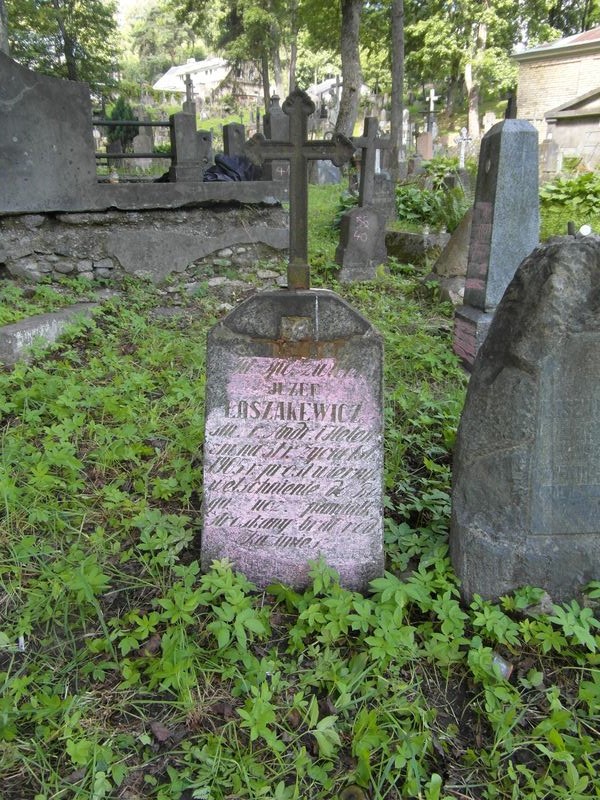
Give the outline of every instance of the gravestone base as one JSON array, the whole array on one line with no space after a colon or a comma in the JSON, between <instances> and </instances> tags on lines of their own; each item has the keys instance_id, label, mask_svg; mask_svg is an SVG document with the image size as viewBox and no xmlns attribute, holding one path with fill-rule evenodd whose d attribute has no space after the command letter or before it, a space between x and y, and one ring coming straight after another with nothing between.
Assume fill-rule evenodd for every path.
<instances>
[{"instance_id":1,"label":"gravestone base","mask_svg":"<svg viewBox=\"0 0 600 800\"><path fill-rule=\"evenodd\" d=\"M270 291L249 298L212 329L208 338L205 445L204 450L204 512L201 557L202 568L207 570L214 559L226 558L260 588L279 581L299 589L309 584L309 562L321 557L340 574L342 586L366 592L370 581L384 573L383 539L382 339L369 323L338 296L325 290Z\"/></svg>"},{"instance_id":2,"label":"gravestone base","mask_svg":"<svg viewBox=\"0 0 600 800\"><path fill-rule=\"evenodd\" d=\"M454 353L460 357L465 367L470 371L477 355L488 333L494 314L490 312L486 312L468 305L464 305L457 308L455 312L453 348Z\"/></svg>"},{"instance_id":3,"label":"gravestone base","mask_svg":"<svg viewBox=\"0 0 600 800\"><path fill-rule=\"evenodd\" d=\"M340 242L336 250L335 260L341 267L339 275L339 280L344 283L376 279L378 267L387 261L387 250L385 244L385 235L386 221L384 215L378 210L372 207L358 207L345 212L342 217L340 229Z\"/></svg>"},{"instance_id":4,"label":"gravestone base","mask_svg":"<svg viewBox=\"0 0 600 800\"><path fill-rule=\"evenodd\" d=\"M539 248L522 263L497 308L486 339L474 364L453 458L453 489L450 552L465 600L470 601L475 593L492 600L526 585L543 588L556 603L578 597L589 582L600 578L600 236L568 239Z\"/></svg>"}]
</instances>

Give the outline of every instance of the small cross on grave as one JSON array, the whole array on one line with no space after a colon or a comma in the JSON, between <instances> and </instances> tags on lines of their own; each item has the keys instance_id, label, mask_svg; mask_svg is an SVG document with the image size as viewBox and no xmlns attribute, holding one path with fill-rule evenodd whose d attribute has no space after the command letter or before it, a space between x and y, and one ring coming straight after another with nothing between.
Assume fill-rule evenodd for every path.
<instances>
[{"instance_id":1,"label":"small cross on grave","mask_svg":"<svg viewBox=\"0 0 600 800\"><path fill-rule=\"evenodd\" d=\"M362 150L361 161L361 169L359 189L359 206L369 205L373 202L375 174L376 154L378 150L390 149L391 139L378 137L378 131L379 127L377 117L367 117L364 122L363 137L353 137L352 141L355 147Z\"/></svg>"},{"instance_id":2,"label":"small cross on grave","mask_svg":"<svg viewBox=\"0 0 600 800\"><path fill-rule=\"evenodd\" d=\"M435 93L434 89L430 87L428 98L429 103L427 113L427 132L433 132L434 123L435 119L435 102L440 98Z\"/></svg>"},{"instance_id":3,"label":"small cross on grave","mask_svg":"<svg viewBox=\"0 0 600 800\"><path fill-rule=\"evenodd\" d=\"M472 137L468 136L468 132L466 126L461 128L460 136L455 138L455 142L459 147L459 169L465 169L465 161L466 151L468 144L472 141Z\"/></svg>"},{"instance_id":4,"label":"small cross on grave","mask_svg":"<svg viewBox=\"0 0 600 800\"><path fill-rule=\"evenodd\" d=\"M331 160L337 167L349 161L354 151L354 146L348 138L340 134L334 134L331 140L307 140L307 119L315 110L315 105L305 92L295 89L283 104L282 109L290 118L290 134L288 142L272 140L267 140L262 134L257 134L246 143L246 153L253 160L259 162L277 160L288 161L290 165L290 215L289 220L290 236L288 278L288 289L310 289L310 272L308 262L308 189L307 166L309 160Z\"/></svg>"},{"instance_id":5,"label":"small cross on grave","mask_svg":"<svg viewBox=\"0 0 600 800\"><path fill-rule=\"evenodd\" d=\"M190 113L195 113L194 90L194 86L193 79L189 73L185 75L185 83L186 99L183 106L183 111Z\"/></svg>"}]
</instances>

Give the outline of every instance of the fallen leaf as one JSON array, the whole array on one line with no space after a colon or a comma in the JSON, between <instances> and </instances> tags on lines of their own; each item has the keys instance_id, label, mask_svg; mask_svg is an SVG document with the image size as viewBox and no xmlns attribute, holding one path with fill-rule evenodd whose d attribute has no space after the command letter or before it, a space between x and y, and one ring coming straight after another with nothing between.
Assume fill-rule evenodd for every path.
<instances>
[{"instance_id":1,"label":"fallen leaf","mask_svg":"<svg viewBox=\"0 0 600 800\"><path fill-rule=\"evenodd\" d=\"M171 730L160 722L155 720L150 722L150 728L157 741L162 743L166 741L171 738L173 734Z\"/></svg>"}]
</instances>

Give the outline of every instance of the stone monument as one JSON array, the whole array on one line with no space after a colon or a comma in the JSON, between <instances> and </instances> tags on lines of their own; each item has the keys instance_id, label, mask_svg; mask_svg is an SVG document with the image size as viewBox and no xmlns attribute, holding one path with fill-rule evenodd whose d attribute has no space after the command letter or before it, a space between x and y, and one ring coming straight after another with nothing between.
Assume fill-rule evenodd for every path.
<instances>
[{"instance_id":1,"label":"stone monument","mask_svg":"<svg viewBox=\"0 0 600 800\"><path fill-rule=\"evenodd\" d=\"M282 106L291 121L289 142L268 141L257 134L246 149L256 159L288 160L290 167L290 257L287 289L262 293L245 301L210 331L208 339L205 446L204 451L204 506L201 560L205 570L214 559L226 558L261 587L280 581L300 589L308 584L309 561L322 557L339 572L343 586L362 591L383 571L382 502L382 340L369 323L333 292L310 289L307 253L307 160L330 158L339 165L350 158L355 147L343 135L329 141L307 140L307 119L315 106L305 93L295 90Z\"/></svg>"},{"instance_id":2,"label":"stone monument","mask_svg":"<svg viewBox=\"0 0 600 800\"><path fill-rule=\"evenodd\" d=\"M340 242L336 250L335 260L341 267L339 277L341 282L349 282L374 279L376 275L376 268L387 261L387 251L385 245L386 216L375 204L375 171L376 151L390 147L390 139L378 137L378 120L374 117L365 118L363 137L353 139L354 146L362 151L361 159L358 208L347 210L342 216L340 231Z\"/></svg>"},{"instance_id":3,"label":"stone monument","mask_svg":"<svg viewBox=\"0 0 600 800\"><path fill-rule=\"evenodd\" d=\"M489 328L495 309L521 261L536 247L539 241L538 142L537 131L529 122L511 119L496 124L482 139L473 212L464 299L464 305L458 308L455 315L454 352L460 356L466 367L470 368Z\"/></svg>"},{"instance_id":4,"label":"stone monument","mask_svg":"<svg viewBox=\"0 0 600 800\"><path fill-rule=\"evenodd\" d=\"M591 580L600 580L600 428L597 417L600 409L600 236L583 238L565 237L562 241L539 248L523 262L500 303L471 375L465 407L461 418L453 465L453 503L450 546L452 560L467 601L476 593L494 599L527 584L545 589L555 601L570 600Z\"/></svg>"}]
</instances>

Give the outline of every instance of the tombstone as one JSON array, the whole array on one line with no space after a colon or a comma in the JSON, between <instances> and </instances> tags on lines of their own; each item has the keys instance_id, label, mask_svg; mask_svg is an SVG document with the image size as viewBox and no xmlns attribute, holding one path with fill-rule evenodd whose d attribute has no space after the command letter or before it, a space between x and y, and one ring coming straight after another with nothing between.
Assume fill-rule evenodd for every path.
<instances>
[{"instance_id":1,"label":"tombstone","mask_svg":"<svg viewBox=\"0 0 600 800\"><path fill-rule=\"evenodd\" d=\"M146 155L153 152L153 136L151 127L142 126L138 129L139 133L133 138L132 145L134 154L142 154ZM151 168L153 163L153 158L139 158L131 161L134 168L146 170ZM149 121L148 117L140 116L140 121Z\"/></svg>"},{"instance_id":2,"label":"tombstone","mask_svg":"<svg viewBox=\"0 0 600 800\"><path fill-rule=\"evenodd\" d=\"M460 136L455 138L455 142L459 149L459 170L463 172L465 168L466 154L468 146L472 139L469 135L466 127L461 127Z\"/></svg>"},{"instance_id":3,"label":"tombstone","mask_svg":"<svg viewBox=\"0 0 600 800\"><path fill-rule=\"evenodd\" d=\"M600 237L566 238L540 248L522 263L501 302L473 370L455 448L453 474L453 504L450 543L451 556L467 602L476 593L493 600L526 584L546 589L554 602L565 602L580 593L585 584L600 577L600 429L598 422L600 387L600 334L598 299L600 295Z\"/></svg>"},{"instance_id":4,"label":"tombstone","mask_svg":"<svg viewBox=\"0 0 600 800\"><path fill-rule=\"evenodd\" d=\"M562 169L562 155L559 144L552 138L548 138L540 144L540 165L542 178L547 179L559 173Z\"/></svg>"},{"instance_id":5,"label":"tombstone","mask_svg":"<svg viewBox=\"0 0 600 800\"><path fill-rule=\"evenodd\" d=\"M204 505L201 562L205 570L214 559L227 558L261 588L278 581L299 589L309 584L309 561L322 557L340 573L342 585L362 592L383 570L382 503L382 340L371 325L333 292L310 289L307 256L307 160L330 158L339 165L351 157L354 147L347 138L335 135L332 141L307 140L307 118L315 106L306 94L295 89L282 107L290 119L290 139L286 144L256 136L247 144L247 154L257 160L288 160L290 164L290 258L287 289L262 293L247 299L209 332L207 361L206 426L204 449Z\"/></svg>"},{"instance_id":6,"label":"tombstone","mask_svg":"<svg viewBox=\"0 0 600 800\"><path fill-rule=\"evenodd\" d=\"M200 163L199 140L197 136L195 114L184 112L179 112L170 116L171 126L170 130L171 142L172 164L169 170L169 180L179 182L203 182L204 169Z\"/></svg>"},{"instance_id":7,"label":"tombstone","mask_svg":"<svg viewBox=\"0 0 600 800\"><path fill-rule=\"evenodd\" d=\"M343 282L352 282L358 280L371 280L375 278L377 266L387 261L387 253L385 245L386 214L375 205L375 163L377 150L390 148L390 139L378 137L378 120L373 117L366 117L364 124L364 132L362 137L355 137L353 141L355 148L361 148L359 195L359 208L343 212L340 233L340 242L336 250L335 261L341 268L338 279Z\"/></svg>"},{"instance_id":8,"label":"tombstone","mask_svg":"<svg viewBox=\"0 0 600 800\"><path fill-rule=\"evenodd\" d=\"M479 161L463 306L458 308L455 315L454 351L462 360L466 367L470 368L489 328L495 309L521 261L537 246L539 239L538 160L537 130L529 123L522 120L506 120L495 125L482 139Z\"/></svg>"},{"instance_id":9,"label":"tombstone","mask_svg":"<svg viewBox=\"0 0 600 800\"><path fill-rule=\"evenodd\" d=\"M91 123L92 111L88 84L62 80L38 74L19 65L0 51L0 153L0 212L23 211L33 212L50 208L63 208L67 197L71 205L88 205L96 187L95 148ZM32 120L44 120L44 125L32 124Z\"/></svg>"},{"instance_id":10,"label":"tombstone","mask_svg":"<svg viewBox=\"0 0 600 800\"><path fill-rule=\"evenodd\" d=\"M121 140L118 139L111 142L107 142L106 148L106 152L108 156L112 154L117 155L123 154L123 148ZM108 157L107 162L108 167L114 169L122 166L122 159L118 159L116 158L112 159Z\"/></svg>"},{"instance_id":11,"label":"tombstone","mask_svg":"<svg viewBox=\"0 0 600 800\"><path fill-rule=\"evenodd\" d=\"M387 252L385 244L385 218L381 212L372 206L367 206L350 209L342 215L340 227L340 242L336 250L335 260L342 268L339 275L340 282L354 282L374 279L376 275L376 268L387 261Z\"/></svg>"},{"instance_id":12,"label":"tombstone","mask_svg":"<svg viewBox=\"0 0 600 800\"><path fill-rule=\"evenodd\" d=\"M433 157L433 138L431 132L428 131L419 133L417 137L416 148L417 155L421 156L422 159L427 160L431 160Z\"/></svg>"},{"instance_id":13,"label":"tombstone","mask_svg":"<svg viewBox=\"0 0 600 800\"><path fill-rule=\"evenodd\" d=\"M491 111L487 111L483 116L482 123L484 134L488 132L497 122L497 118L495 112Z\"/></svg>"},{"instance_id":14,"label":"tombstone","mask_svg":"<svg viewBox=\"0 0 600 800\"><path fill-rule=\"evenodd\" d=\"M383 215L386 225L396 219L396 195L394 182L388 172L378 172L374 177L372 206Z\"/></svg>"},{"instance_id":15,"label":"tombstone","mask_svg":"<svg viewBox=\"0 0 600 800\"><path fill-rule=\"evenodd\" d=\"M280 99L278 95L273 95L270 100L269 111L264 116L263 120L264 132L267 139L283 142L289 142L289 118L283 111L280 106ZM283 184L283 196L286 198L289 190L289 165L287 161L273 161L263 166L263 176L265 180L273 180L279 183Z\"/></svg>"},{"instance_id":16,"label":"tombstone","mask_svg":"<svg viewBox=\"0 0 600 800\"><path fill-rule=\"evenodd\" d=\"M242 155L244 151L245 141L245 130L244 125L237 123L230 123L223 126L223 150L226 156Z\"/></svg>"}]
</instances>

